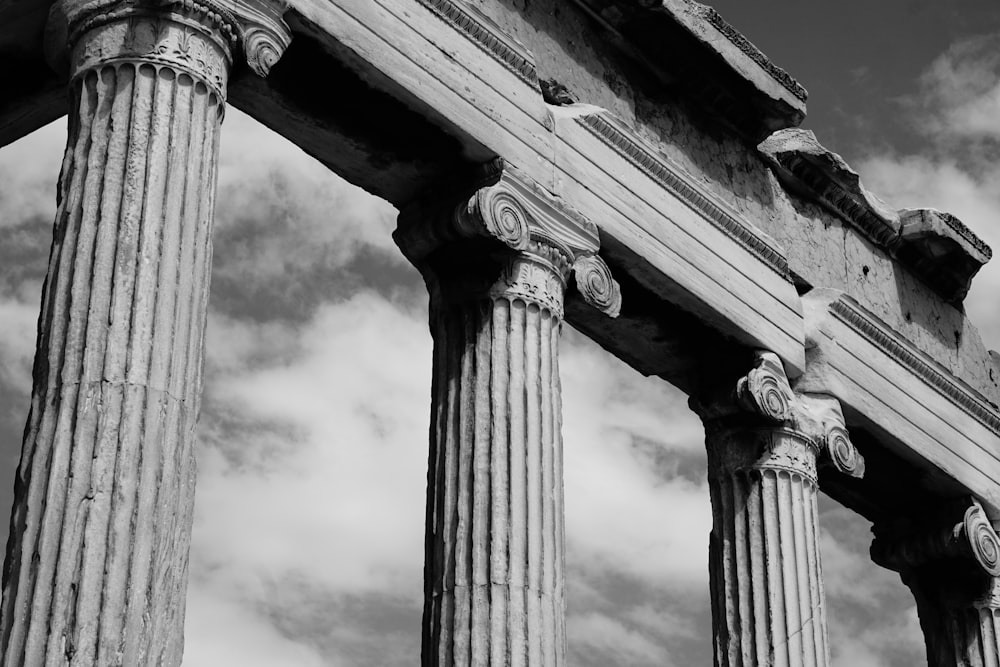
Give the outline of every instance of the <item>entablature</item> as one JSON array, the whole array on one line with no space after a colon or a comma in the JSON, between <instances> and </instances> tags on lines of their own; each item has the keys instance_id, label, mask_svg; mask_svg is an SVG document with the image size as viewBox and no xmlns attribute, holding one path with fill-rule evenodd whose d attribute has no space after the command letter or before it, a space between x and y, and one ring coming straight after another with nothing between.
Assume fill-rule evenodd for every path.
<instances>
[{"instance_id":1,"label":"entablature","mask_svg":"<svg viewBox=\"0 0 1000 667\"><path fill-rule=\"evenodd\" d=\"M953 215L930 209L906 209L895 211L864 187L858 174L837 154L824 148L810 131L794 129L777 132L759 145L760 153L771 163L776 175L792 193L818 203L909 269L948 304L959 305L964 300L974 276L993 255L989 246Z\"/></svg>"},{"instance_id":2,"label":"entablature","mask_svg":"<svg viewBox=\"0 0 1000 667\"><path fill-rule=\"evenodd\" d=\"M1000 479L1000 409L851 297L835 289L817 289L804 296L807 335L807 370L795 383L796 391L823 391L840 399L850 427L861 427L876 435L880 444L925 472L925 489L944 496L972 494L994 509L1000 507L1000 491L995 480Z\"/></svg>"}]
</instances>

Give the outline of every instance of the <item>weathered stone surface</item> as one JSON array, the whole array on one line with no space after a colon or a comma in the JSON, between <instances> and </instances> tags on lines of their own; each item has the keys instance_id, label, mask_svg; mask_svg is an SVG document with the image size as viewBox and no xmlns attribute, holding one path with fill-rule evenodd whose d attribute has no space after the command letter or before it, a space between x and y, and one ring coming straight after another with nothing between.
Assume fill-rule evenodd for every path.
<instances>
[{"instance_id":1,"label":"weathered stone surface","mask_svg":"<svg viewBox=\"0 0 1000 667\"><path fill-rule=\"evenodd\" d=\"M489 182L469 196L428 203L403 212L394 238L424 275L431 297L431 329L435 344L427 510L422 665L522 665L555 667L566 663L564 506L558 344L568 277L575 272L577 287L591 305L615 317L620 309L619 288L598 256L596 228L546 195L511 168L500 165L501 173L490 170Z\"/></svg>"},{"instance_id":2,"label":"weathered stone surface","mask_svg":"<svg viewBox=\"0 0 1000 667\"><path fill-rule=\"evenodd\" d=\"M905 209L898 212L902 225L899 244L896 251L897 257L910 267L950 303L958 304L963 301L971 285L972 279L979 270L992 256L992 250L959 220L955 216L932 209Z\"/></svg>"},{"instance_id":3,"label":"weathered stone surface","mask_svg":"<svg viewBox=\"0 0 1000 667\"><path fill-rule=\"evenodd\" d=\"M857 481L865 466L847 437L839 407L827 394L841 398L858 442L877 443L883 474L893 459L911 467L916 491L952 497L973 490L992 510L1000 506L995 446L1000 434L998 367L955 302L973 274L976 241L942 215L904 214L911 226L864 189L856 172L805 132L783 132L754 150L764 131L799 122L804 93L709 8L691 1L293 0L290 24L300 37L289 61L274 66L275 81L238 83L242 106L354 181L408 209L396 238L426 278L432 297L436 350L424 663L518 657L545 665L563 659L558 517L558 381L555 342L563 315L637 368L693 389L705 371L761 347L776 352L706 409L716 523L713 569L720 656L770 655L769 647L791 659L825 663L825 637L815 621L805 634L790 630L815 600L819 569L791 572L787 554L814 562L816 478ZM153 29L142 19L138 41L110 28L102 49L76 45L75 56L96 72L94 90L124 109L115 92L129 74L145 87L103 139L66 157L73 169L91 158L98 170L124 135L130 151L153 145L157 105L178 104L167 84L200 77L206 94L224 97L229 68L203 56L177 65L186 49L151 52ZM232 0L156 1L143 11L185 15L183 24L225 56L231 49L257 73L266 73L288 43L281 6ZM19 99L0 103L0 142L52 114L54 77L17 81L7 90ZM509 163L460 196L414 203L417 193L500 155ZM23 58L25 72L39 71L39 37L10 38L11 0L0 0L0 64ZM124 223L102 213L116 193L106 188L81 210L79 230L117 228ZM124 293L129 271L116 269L97 275L90 304ZM143 188L194 174L172 163L166 177L154 168L124 179L121 192ZM743 594L739 573L780 569L780 584ZM61 249L53 255L52 294L70 270L88 258ZM80 0L74 7L118 21L115 0ZM59 386L115 389L113 378L76 380L63 368ZM40 26L43 2L13 17L33 35ZM525 478L515 478L494 456L524 456ZM122 432L128 432L147 397L124 403ZM75 414L62 404L49 405L38 381L36 410ZM725 607L743 614L752 608L761 626L737 625ZM769 520L794 527L792 538L766 533ZM78 41L69 25L51 32L64 45ZM85 494L68 475L55 465L52 479ZM634 298L623 303L606 259ZM95 113L72 136L102 129ZM59 316L42 320L59 344ZM518 524L501 522L502 508L516 508ZM24 99L44 102L38 113L24 113ZM105 47L129 62L103 63ZM131 281L148 280L140 261ZM150 342L149 359L167 352ZM127 453L146 463L142 448ZM727 501L754 498L745 508Z\"/></svg>"},{"instance_id":4,"label":"weathered stone surface","mask_svg":"<svg viewBox=\"0 0 1000 667\"><path fill-rule=\"evenodd\" d=\"M626 54L635 58L655 77L666 83L683 86L687 94L697 101L704 110L732 128L751 143L757 143L774 131L800 124L805 116L806 90L786 72L774 64L709 6L690 0L652 0L640 3L609 0L579 0L579 4L591 12L595 19L617 37L618 46Z\"/></svg>"},{"instance_id":5,"label":"weathered stone surface","mask_svg":"<svg viewBox=\"0 0 1000 667\"><path fill-rule=\"evenodd\" d=\"M141 10L125 3L65 1L54 10L50 42L52 59L68 63L72 101L69 139L59 186L59 207L39 326L32 401L16 485L11 533L4 570L1 633L3 665L180 665L183 646L183 627L195 477L194 430L199 408L219 135L236 26L231 17L198 4ZM248 58L274 43L265 39L243 44Z\"/></svg>"},{"instance_id":6,"label":"weathered stone surface","mask_svg":"<svg viewBox=\"0 0 1000 667\"><path fill-rule=\"evenodd\" d=\"M758 150L772 162L778 175L790 190L804 197L818 202L836 215L844 217L867 238L884 247L893 246L899 234L900 224L897 214L862 185L859 176L839 155L824 148L809 130L790 129L777 132L761 143Z\"/></svg>"},{"instance_id":7,"label":"weathered stone surface","mask_svg":"<svg viewBox=\"0 0 1000 667\"><path fill-rule=\"evenodd\" d=\"M804 296L808 347L806 372L796 380L797 391L828 393L838 398L853 417L852 423L878 436L879 444L904 459L916 463L924 473L920 483L927 494L936 486L946 489L945 497L973 493L991 508L1000 507L1000 492L995 481L1000 477L1000 461L993 454L1000 446L1000 412L988 399L955 376L948 367L922 351L918 346L847 294L837 290L816 289Z\"/></svg>"},{"instance_id":8,"label":"weathered stone surface","mask_svg":"<svg viewBox=\"0 0 1000 667\"><path fill-rule=\"evenodd\" d=\"M715 664L721 667L787 665L822 666L829 664L825 602L818 541L817 460L855 478L864 475L864 460L850 442L837 400L821 395L797 395L792 391L779 360L771 353L757 353L754 368L733 386L724 384L704 398L692 400L692 406L705 422L714 528L710 537L710 576L715 644Z\"/></svg>"}]
</instances>

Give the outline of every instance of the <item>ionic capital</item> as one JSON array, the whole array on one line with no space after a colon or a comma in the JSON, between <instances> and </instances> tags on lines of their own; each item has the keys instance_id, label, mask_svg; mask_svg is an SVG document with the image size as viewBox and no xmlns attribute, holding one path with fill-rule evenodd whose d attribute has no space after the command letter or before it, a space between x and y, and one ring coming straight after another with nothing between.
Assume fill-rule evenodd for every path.
<instances>
[{"instance_id":1,"label":"ionic capital","mask_svg":"<svg viewBox=\"0 0 1000 667\"><path fill-rule=\"evenodd\" d=\"M284 0L57 0L50 11L46 35L46 52L53 66L62 70L68 65L71 79L95 67L122 62L147 63L171 66L191 74L224 95L230 69L235 59L242 58L257 75L265 76L291 43L291 30L282 18L287 9Z\"/></svg>"},{"instance_id":2,"label":"ionic capital","mask_svg":"<svg viewBox=\"0 0 1000 667\"><path fill-rule=\"evenodd\" d=\"M1000 538L988 518L981 504L972 498L963 512L952 510L947 511L941 516L928 518L923 516L913 525L903 527L879 528L873 541L870 552L873 560L884 567L902 572L941 561L975 562L983 573L992 577L1000 577Z\"/></svg>"},{"instance_id":3,"label":"ionic capital","mask_svg":"<svg viewBox=\"0 0 1000 667\"><path fill-rule=\"evenodd\" d=\"M468 291L472 293L486 289L491 296L520 297L547 307L561 317L563 293L571 272L575 277L575 285L586 302L612 317L617 317L621 304L621 292L607 265L597 254L600 243L596 226L533 182L517 169L497 159L484 168L484 174L473 191L466 190L426 199L413 205L401 214L394 239L403 252L426 276L460 268L489 269L489 259L499 267L499 279L480 286L471 285Z\"/></svg>"},{"instance_id":4,"label":"ionic capital","mask_svg":"<svg viewBox=\"0 0 1000 667\"><path fill-rule=\"evenodd\" d=\"M864 459L851 442L839 402L831 396L809 393L798 393L793 390L778 356L768 351L757 351L754 355L753 365L747 374L732 382L727 382L710 391L703 397L691 397L690 406L702 419L709 435L737 431L755 430L763 432L777 430L802 442L816 452L819 466L828 466L844 474L859 478L864 475Z\"/></svg>"}]
</instances>

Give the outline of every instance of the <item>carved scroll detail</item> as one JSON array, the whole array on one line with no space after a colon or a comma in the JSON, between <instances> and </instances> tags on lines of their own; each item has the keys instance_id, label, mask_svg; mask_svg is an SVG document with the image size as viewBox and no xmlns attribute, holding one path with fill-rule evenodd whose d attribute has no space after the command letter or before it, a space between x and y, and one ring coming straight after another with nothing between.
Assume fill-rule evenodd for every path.
<instances>
[{"instance_id":1,"label":"carved scroll detail","mask_svg":"<svg viewBox=\"0 0 1000 667\"><path fill-rule=\"evenodd\" d=\"M460 211L455 220L457 229L471 236L483 231L515 250L527 249L530 239L530 232L527 212L511 192L498 188L485 188L477 192L469 202L464 215Z\"/></svg>"},{"instance_id":2,"label":"carved scroll detail","mask_svg":"<svg viewBox=\"0 0 1000 667\"><path fill-rule=\"evenodd\" d=\"M847 430L840 426L833 426L826 434L823 450L826 459L840 472L849 476L859 478L863 477L865 468L864 459L851 442Z\"/></svg>"},{"instance_id":3,"label":"carved scroll detail","mask_svg":"<svg viewBox=\"0 0 1000 667\"><path fill-rule=\"evenodd\" d=\"M585 255L577 258L573 266L577 288L588 303L612 317L617 317L620 313L622 297L619 284L615 281L607 264L598 255Z\"/></svg>"},{"instance_id":4,"label":"carved scroll detail","mask_svg":"<svg viewBox=\"0 0 1000 667\"><path fill-rule=\"evenodd\" d=\"M514 292L524 297L545 292L531 275L543 267L560 281L558 305L550 299L534 300L540 305L551 308L561 317L563 292L570 273L575 273L575 284L586 302L611 317L617 317L621 307L621 290L606 263L598 256L599 238L596 227L577 212L533 182L517 169L497 159L483 167L486 183L470 194L447 194L417 202L401 213L394 239L409 259L429 277L425 269L438 251L451 252L463 242L490 239L501 244L483 255L501 263L503 275L489 293L497 294L498 285L519 286ZM482 248L469 246L470 251L481 252Z\"/></svg>"},{"instance_id":5,"label":"carved scroll detail","mask_svg":"<svg viewBox=\"0 0 1000 667\"><path fill-rule=\"evenodd\" d=\"M818 454L818 465L833 468L842 474L857 478L863 477L865 468L864 458L851 442L839 402L831 396L819 394L800 394L793 391L778 356L768 351L756 351L754 358L754 366L745 376L737 380L734 388L728 390L723 386L707 398L692 397L690 404L693 410L701 416L707 427L715 430L780 427L811 443Z\"/></svg>"},{"instance_id":6,"label":"carved scroll detail","mask_svg":"<svg viewBox=\"0 0 1000 667\"><path fill-rule=\"evenodd\" d=\"M236 52L240 50L250 68L258 75L265 76L291 43L291 31L282 17L287 8L282 0L153 0L145 5L125 0L60 0L52 9L46 33L46 51L51 62L59 68L69 55L71 76L108 63L141 61L173 66L203 80L224 97L225 82ZM86 33L99 29L101 34L83 39Z\"/></svg>"},{"instance_id":7,"label":"carved scroll detail","mask_svg":"<svg viewBox=\"0 0 1000 667\"><path fill-rule=\"evenodd\" d=\"M757 352L756 357L756 365L747 375L738 381L735 392L738 404L746 409L752 411L773 422L782 422L790 419L794 395L789 385L780 360L775 354L768 352Z\"/></svg>"}]
</instances>

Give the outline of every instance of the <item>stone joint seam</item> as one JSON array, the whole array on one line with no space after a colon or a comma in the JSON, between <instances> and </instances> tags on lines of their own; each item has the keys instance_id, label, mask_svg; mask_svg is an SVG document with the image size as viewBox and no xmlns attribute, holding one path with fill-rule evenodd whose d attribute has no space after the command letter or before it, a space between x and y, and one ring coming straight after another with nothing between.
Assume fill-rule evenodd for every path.
<instances>
[{"instance_id":1,"label":"stone joint seam","mask_svg":"<svg viewBox=\"0 0 1000 667\"><path fill-rule=\"evenodd\" d=\"M1000 415L982 399L978 397L969 390L962 387L922 358L920 353L911 349L903 336L857 304L847 302L842 298L830 304L830 311L834 316L871 342L898 363L912 372L994 433L1000 436Z\"/></svg>"},{"instance_id":2,"label":"stone joint seam","mask_svg":"<svg viewBox=\"0 0 1000 667\"><path fill-rule=\"evenodd\" d=\"M763 263L787 282L792 282L786 258L770 244L759 237L745 224L707 196L700 192L679 174L679 170L640 145L634 138L617 128L600 114L589 114L576 120L592 134L712 223L720 230L758 258Z\"/></svg>"},{"instance_id":3,"label":"stone joint seam","mask_svg":"<svg viewBox=\"0 0 1000 667\"><path fill-rule=\"evenodd\" d=\"M58 381L49 384L46 393L58 392L67 387L93 387L102 386L143 389L148 393L161 394L166 397L183 405L191 402L194 398L185 398L177 396L170 390L136 382L130 381L118 381L102 379L96 380Z\"/></svg>"}]
</instances>

